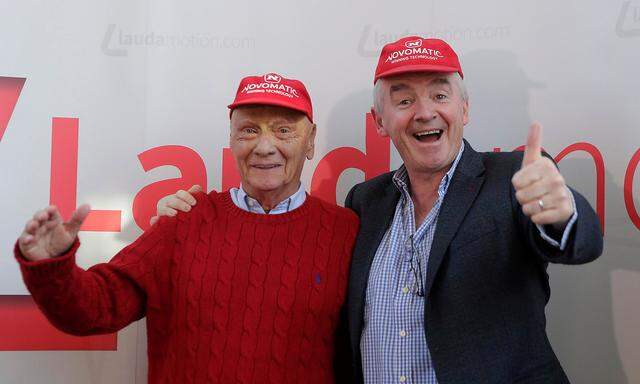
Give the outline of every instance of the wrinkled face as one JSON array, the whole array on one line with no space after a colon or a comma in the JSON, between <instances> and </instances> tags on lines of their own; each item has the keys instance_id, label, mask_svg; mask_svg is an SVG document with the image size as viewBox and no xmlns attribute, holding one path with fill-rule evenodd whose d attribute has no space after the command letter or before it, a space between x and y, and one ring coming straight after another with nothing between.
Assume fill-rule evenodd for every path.
<instances>
[{"instance_id":1,"label":"wrinkled face","mask_svg":"<svg viewBox=\"0 0 640 384\"><path fill-rule=\"evenodd\" d=\"M303 113L282 107L257 105L239 107L234 110L231 119L230 146L237 164L243 187L250 196L257 198L267 195L273 198L284 200L299 188L300 178L305 159L312 159L314 151L315 127Z\"/></svg>"},{"instance_id":2,"label":"wrinkled face","mask_svg":"<svg viewBox=\"0 0 640 384\"><path fill-rule=\"evenodd\" d=\"M390 137L403 160L409 172L432 172L446 171L455 158L462 144L463 128L468 122L468 102L464 101L457 74L425 72L405 74L379 79L381 96L380 111L373 111L374 117L378 125L378 134Z\"/></svg>"}]
</instances>

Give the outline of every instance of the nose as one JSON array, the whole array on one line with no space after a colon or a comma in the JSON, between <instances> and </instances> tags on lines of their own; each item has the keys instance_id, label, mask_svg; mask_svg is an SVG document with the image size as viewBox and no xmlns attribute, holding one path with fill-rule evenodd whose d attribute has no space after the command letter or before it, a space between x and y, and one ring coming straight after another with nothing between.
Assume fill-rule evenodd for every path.
<instances>
[{"instance_id":1,"label":"nose","mask_svg":"<svg viewBox=\"0 0 640 384\"><path fill-rule=\"evenodd\" d=\"M433 102L429 99L418 98L415 103L415 109L414 120L417 122L424 123L428 122L437 118L437 114L434 107Z\"/></svg>"},{"instance_id":2,"label":"nose","mask_svg":"<svg viewBox=\"0 0 640 384\"><path fill-rule=\"evenodd\" d=\"M264 134L259 136L258 142L253 152L259 156L270 156L276 154L276 147L274 144L272 135Z\"/></svg>"}]
</instances>

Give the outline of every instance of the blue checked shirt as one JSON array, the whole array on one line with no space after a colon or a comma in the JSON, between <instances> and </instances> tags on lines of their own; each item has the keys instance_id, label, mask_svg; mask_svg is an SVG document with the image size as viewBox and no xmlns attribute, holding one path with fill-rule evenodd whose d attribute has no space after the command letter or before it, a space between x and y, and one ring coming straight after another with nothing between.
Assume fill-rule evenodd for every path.
<instances>
[{"instance_id":1,"label":"blue checked shirt","mask_svg":"<svg viewBox=\"0 0 640 384\"><path fill-rule=\"evenodd\" d=\"M441 180L438 189L438 197L432 209L422 223L415 230L414 207L409 191L407 171L403 165L393 176L393 182L401 192L401 196L397 204L392 223L385 234L375 254L369 277L366 293L364 324L361 342L363 373L366 384L381 383L406 383L437 384L436 376L425 335L424 320L424 298L417 295L418 289L424 286L428 259L436 228L439 212L450 182L464 150L463 144L450 169ZM546 235L540 226L541 235L550 243L564 249L567 237L577 217L577 211L567 225L560 244ZM416 280L416 276L422 279L421 284Z\"/></svg>"},{"instance_id":2,"label":"blue checked shirt","mask_svg":"<svg viewBox=\"0 0 640 384\"><path fill-rule=\"evenodd\" d=\"M267 214L258 201L248 196L240 184L240 188L231 188L230 193L233 203L242 210L259 214ZM292 195L278 204L278 205L269 211L268 214L282 214L293 210L301 206L306 201L306 193L302 183L298 190Z\"/></svg>"}]
</instances>

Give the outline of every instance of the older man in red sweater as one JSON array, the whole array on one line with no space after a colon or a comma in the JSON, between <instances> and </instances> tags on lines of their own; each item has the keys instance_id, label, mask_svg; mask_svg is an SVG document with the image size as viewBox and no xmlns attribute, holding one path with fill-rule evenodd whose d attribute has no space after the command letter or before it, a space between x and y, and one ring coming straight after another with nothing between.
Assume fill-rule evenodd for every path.
<instances>
[{"instance_id":1,"label":"older man in red sweater","mask_svg":"<svg viewBox=\"0 0 640 384\"><path fill-rule=\"evenodd\" d=\"M83 335L114 332L143 317L147 318L149 373L149 383L333 383L333 342L339 311L345 298L350 257L358 228L358 219L351 211L324 202L305 193L300 177L305 160L313 157L316 127L314 123L310 98L302 82L271 73L263 76L250 76L241 81L235 100L229 107L231 120L230 143L242 180L241 188L225 192L196 193L197 204L188 212L162 218L132 244L120 251L110 262L96 265L85 271L75 264L75 254L80 244L77 234L90 209L86 205L79 207L69 222L63 222L57 209L51 206L37 212L27 224L15 247L15 255L21 267L25 283L39 306L53 324L70 334Z\"/></svg>"}]
</instances>

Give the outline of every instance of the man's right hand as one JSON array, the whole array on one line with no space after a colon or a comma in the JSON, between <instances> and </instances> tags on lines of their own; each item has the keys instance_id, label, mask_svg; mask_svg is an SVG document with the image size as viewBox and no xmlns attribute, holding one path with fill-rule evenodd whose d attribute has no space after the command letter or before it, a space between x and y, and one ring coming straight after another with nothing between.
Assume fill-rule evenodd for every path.
<instances>
[{"instance_id":1,"label":"man's right hand","mask_svg":"<svg viewBox=\"0 0 640 384\"><path fill-rule=\"evenodd\" d=\"M196 200L192 195L202 191L202 188L198 185L193 185L188 191L180 190L174 194L166 196L159 200L157 206L157 215L152 217L150 221L151 226L158 220L160 216L175 216L178 211L186 212L190 211L192 206L196 205Z\"/></svg>"},{"instance_id":2,"label":"man's right hand","mask_svg":"<svg viewBox=\"0 0 640 384\"><path fill-rule=\"evenodd\" d=\"M37 212L27 223L24 230L18 240L18 246L23 256L30 261L37 261L59 256L68 250L74 242L82 224L91 209L88 205L81 205L73 214L69 222L64 223L58 209L54 206L50 206Z\"/></svg>"}]
</instances>

